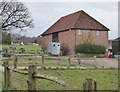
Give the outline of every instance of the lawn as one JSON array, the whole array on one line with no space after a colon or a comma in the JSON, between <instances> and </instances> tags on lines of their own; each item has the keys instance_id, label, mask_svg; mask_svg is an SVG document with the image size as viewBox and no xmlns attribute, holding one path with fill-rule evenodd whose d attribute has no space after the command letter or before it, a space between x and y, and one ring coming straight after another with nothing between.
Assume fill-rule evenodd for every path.
<instances>
[{"instance_id":1,"label":"lawn","mask_svg":"<svg viewBox=\"0 0 120 92\"><path fill-rule=\"evenodd\" d=\"M41 74L46 74L48 75L57 77L63 80L67 83L76 87L82 90L83 88L83 86L82 85L85 80L85 79L90 78L95 79L93 80L97 81L97 89L100 90L117 90L118 88L118 70L114 69L102 70L98 69L94 70L71 70L67 69L69 70L46 70L48 71L44 70L38 70L37 72ZM37 88L40 90L73 90L73 88L72 87L68 88L70 87L65 87L63 86L50 81L42 79L36 79L37 84ZM13 73L13 81L11 89L22 90L27 90L27 80L28 76L19 74L17 73Z\"/></svg>"},{"instance_id":2,"label":"lawn","mask_svg":"<svg viewBox=\"0 0 120 92\"><path fill-rule=\"evenodd\" d=\"M10 45L0 45L0 49L2 46L2 48L6 48L8 51L9 52L14 52L19 53L20 49L20 48L24 48L27 54L28 53L38 53L36 52L41 51L41 46L39 45L15 45L16 49L17 50L12 50L10 47Z\"/></svg>"},{"instance_id":3,"label":"lawn","mask_svg":"<svg viewBox=\"0 0 120 92\"><path fill-rule=\"evenodd\" d=\"M76 70L78 69L72 70L69 69L65 70L38 70L37 73L51 75L49 76L54 76L64 80L65 81L69 84L73 85L82 90L83 88L82 84L85 80L87 78L91 78L97 81L97 84L98 90L117 90L118 88L118 70L116 69L105 69L85 70ZM12 87L9 89L14 90L27 90L27 84L28 76L26 75L22 75L17 73L13 73L12 76ZM37 84L37 88L40 90L63 90L74 89L71 87L63 87L63 86L47 80L41 79L36 79ZM19 66L29 66L29 64L35 64L35 62L37 66L42 66L42 61L41 57L29 56L21 56L23 57L18 57L18 62L20 62ZM45 59L44 62L44 66L51 66L68 66L69 64L67 59L65 60L61 60ZM20 48L24 48L28 54L31 53L36 53L41 51L41 46L30 45L18 46L17 44L16 49L16 51L14 52L18 53ZM11 58L3 58L2 56L1 60L7 61L7 60L13 63L14 59L13 55ZM81 58L86 58L84 57L91 58L92 56L92 59L94 55L89 55L81 54ZM83 65L85 64L79 65L76 63L74 64L73 62L72 66L79 66L92 67L89 65ZM10 51L8 52L12 51L9 47L8 45L2 45L2 47L6 48ZM2 82L2 76L0 73L0 83ZM1 86L2 88L2 84L0 84L0 88Z\"/></svg>"}]
</instances>

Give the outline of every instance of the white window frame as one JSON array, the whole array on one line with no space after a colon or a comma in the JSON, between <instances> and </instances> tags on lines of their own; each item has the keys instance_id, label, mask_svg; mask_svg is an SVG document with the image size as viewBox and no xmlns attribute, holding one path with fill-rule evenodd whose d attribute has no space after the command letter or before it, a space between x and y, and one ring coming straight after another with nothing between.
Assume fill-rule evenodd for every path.
<instances>
[{"instance_id":1,"label":"white window frame","mask_svg":"<svg viewBox=\"0 0 120 92\"><path fill-rule=\"evenodd\" d=\"M79 29L78 28L77 33L80 37L81 36L83 35L83 31Z\"/></svg>"},{"instance_id":2,"label":"white window frame","mask_svg":"<svg viewBox=\"0 0 120 92\"><path fill-rule=\"evenodd\" d=\"M100 36L100 31L97 30L96 33L97 36Z\"/></svg>"}]
</instances>

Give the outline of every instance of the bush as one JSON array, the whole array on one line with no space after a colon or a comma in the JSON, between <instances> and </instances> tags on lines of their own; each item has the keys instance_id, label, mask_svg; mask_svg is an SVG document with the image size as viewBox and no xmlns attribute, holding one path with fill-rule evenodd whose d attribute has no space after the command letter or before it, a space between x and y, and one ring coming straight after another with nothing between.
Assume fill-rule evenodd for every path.
<instances>
[{"instance_id":1,"label":"bush","mask_svg":"<svg viewBox=\"0 0 120 92\"><path fill-rule=\"evenodd\" d=\"M23 48L18 49L20 50L20 53L24 53L25 51L25 49Z\"/></svg>"},{"instance_id":2,"label":"bush","mask_svg":"<svg viewBox=\"0 0 120 92\"><path fill-rule=\"evenodd\" d=\"M80 44L76 46L75 49L75 53L80 53L93 54L104 54L106 50L107 49L103 46L96 45L92 44Z\"/></svg>"}]
</instances>

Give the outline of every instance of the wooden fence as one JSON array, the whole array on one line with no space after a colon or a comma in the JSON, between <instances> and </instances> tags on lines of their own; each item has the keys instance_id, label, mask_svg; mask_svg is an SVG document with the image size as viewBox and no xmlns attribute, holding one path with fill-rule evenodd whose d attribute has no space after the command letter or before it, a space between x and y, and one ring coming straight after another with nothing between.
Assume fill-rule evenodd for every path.
<instances>
[{"instance_id":1,"label":"wooden fence","mask_svg":"<svg viewBox=\"0 0 120 92\"><path fill-rule=\"evenodd\" d=\"M9 62L7 61L3 63L4 69L4 90L7 90L10 86L11 88L12 82L12 80L11 73L14 72L25 75L28 75L28 80L27 82L28 86L28 90L37 90L36 83L36 78L39 79L44 79L55 82L61 85L66 86L70 88L73 88L74 91L75 89L79 90L81 89L76 87L72 85L71 85L60 79L59 79L56 77L45 75L37 74L36 69L37 69L36 65L30 65L28 69L28 71L21 71L15 68L11 68L9 65ZM92 90L96 91L97 89L97 82L91 79L86 79L84 83L83 84L83 90Z\"/></svg>"},{"instance_id":2,"label":"wooden fence","mask_svg":"<svg viewBox=\"0 0 120 92\"><path fill-rule=\"evenodd\" d=\"M39 56L41 58L42 66L43 68L45 64L45 59L48 59L59 60L59 64L60 66L60 62L61 58L59 57L51 57L43 55L33 54L17 54L13 55L15 56L14 60L13 64L14 62L14 67L15 69L18 65L18 56ZM81 60L80 55L74 55L76 56L72 56L68 57L68 66L71 66L74 60L74 63L76 61L78 65L81 65L82 64ZM95 69L97 66L97 61L95 55L93 59L92 57L91 60L94 60L94 65L93 65ZM37 61L37 63L38 63L38 62Z\"/></svg>"}]
</instances>

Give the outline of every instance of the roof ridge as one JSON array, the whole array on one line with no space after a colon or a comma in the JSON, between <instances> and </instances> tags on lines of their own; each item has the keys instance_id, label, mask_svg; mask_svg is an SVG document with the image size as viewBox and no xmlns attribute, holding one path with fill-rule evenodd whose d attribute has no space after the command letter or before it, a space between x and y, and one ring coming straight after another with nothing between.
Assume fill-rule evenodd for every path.
<instances>
[{"instance_id":1,"label":"roof ridge","mask_svg":"<svg viewBox=\"0 0 120 92\"><path fill-rule=\"evenodd\" d=\"M81 11L77 11L77 12L70 14L72 17L72 14L75 15L73 14L78 13L79 14L77 18L76 19L75 23L73 27L74 27L76 23L79 18L80 14ZM71 20L69 24L67 25L66 26L65 28L67 28L67 26L69 26L71 24L72 20ZM70 16L68 15L64 17Z\"/></svg>"},{"instance_id":2,"label":"roof ridge","mask_svg":"<svg viewBox=\"0 0 120 92\"><path fill-rule=\"evenodd\" d=\"M83 10L81 10L71 13L68 14L61 17L62 18L73 15L77 13L84 12Z\"/></svg>"},{"instance_id":3,"label":"roof ridge","mask_svg":"<svg viewBox=\"0 0 120 92\"><path fill-rule=\"evenodd\" d=\"M80 15L80 12L85 12L82 10L80 11L79 10L79 15L74 25L74 28L76 24L79 19Z\"/></svg>"},{"instance_id":4,"label":"roof ridge","mask_svg":"<svg viewBox=\"0 0 120 92\"><path fill-rule=\"evenodd\" d=\"M84 11L82 9L81 12L82 13L86 15L92 19L97 23L104 27L108 30L110 29L108 28L101 23L93 17ZM79 19L80 15L78 18L78 21ZM76 25L77 21L76 21L75 25ZM82 18L80 18L80 19L81 19ZM76 26L74 26L74 27L75 27Z\"/></svg>"}]
</instances>

